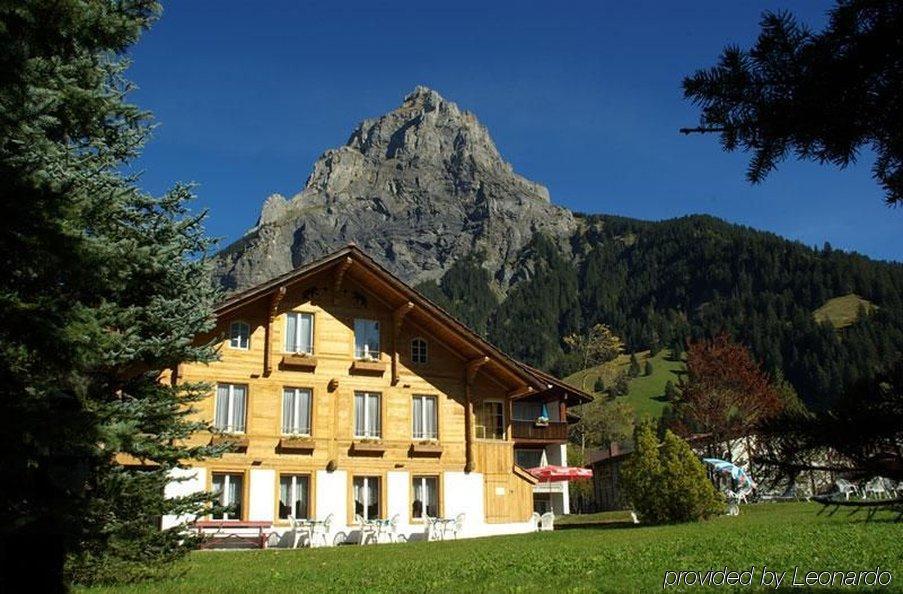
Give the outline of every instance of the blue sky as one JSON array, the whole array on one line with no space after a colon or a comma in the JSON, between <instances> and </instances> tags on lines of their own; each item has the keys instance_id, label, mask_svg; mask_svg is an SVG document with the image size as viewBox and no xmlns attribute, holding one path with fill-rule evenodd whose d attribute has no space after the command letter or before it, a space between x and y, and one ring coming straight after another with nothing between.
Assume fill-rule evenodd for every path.
<instances>
[{"instance_id":1,"label":"blue sky","mask_svg":"<svg viewBox=\"0 0 903 594\"><path fill-rule=\"evenodd\" d=\"M697 111L681 98L681 77L714 63L724 44L751 44L762 10L790 8L812 27L821 28L830 2L586 2L302 2L255 2L219 1L167 3L163 17L131 51L131 77L139 87L131 99L154 113L159 126L138 164L145 189L158 193L176 181L197 181L198 205L209 209L208 231L229 243L254 224L264 198L275 191L290 196L302 188L314 161L324 150L343 144L359 120L393 110L417 84L426 84L475 114L489 129L502 154L520 174L548 186L553 202L580 211L659 219L704 212L816 245L824 243L884 259L903 260L903 244L898 239L903 210L884 207L881 191L870 178L870 157L843 171L808 163L787 162L759 186L745 182L746 155L722 153L715 137L684 137L676 129L697 123Z\"/></svg>"}]
</instances>

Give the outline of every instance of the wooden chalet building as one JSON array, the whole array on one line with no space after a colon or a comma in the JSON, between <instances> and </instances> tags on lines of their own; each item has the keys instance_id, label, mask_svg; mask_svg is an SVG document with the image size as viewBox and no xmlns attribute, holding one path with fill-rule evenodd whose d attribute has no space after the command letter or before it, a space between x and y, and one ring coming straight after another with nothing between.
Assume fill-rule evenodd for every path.
<instances>
[{"instance_id":1,"label":"wooden chalet building","mask_svg":"<svg viewBox=\"0 0 903 594\"><path fill-rule=\"evenodd\" d=\"M176 381L206 381L216 386L209 398L197 404L198 414L212 421L219 432L213 439L234 439L240 450L182 471L166 490L170 497L202 489L217 491L234 512L216 519L271 522L276 530L289 527L289 515L321 519L333 514L335 532L352 533L355 514L367 519L399 516L402 534L424 533L424 516L453 517L464 512L463 537L529 530L533 509L568 513L568 484L540 484L524 469L547 464L566 464L568 408L592 397L506 355L384 269L352 244L332 254L231 297L216 308L217 324L213 333L198 340L219 340L221 359L216 363L180 365ZM179 518L168 517L163 525L173 525ZM194 437L198 442L212 438L207 434Z\"/></svg>"}]
</instances>

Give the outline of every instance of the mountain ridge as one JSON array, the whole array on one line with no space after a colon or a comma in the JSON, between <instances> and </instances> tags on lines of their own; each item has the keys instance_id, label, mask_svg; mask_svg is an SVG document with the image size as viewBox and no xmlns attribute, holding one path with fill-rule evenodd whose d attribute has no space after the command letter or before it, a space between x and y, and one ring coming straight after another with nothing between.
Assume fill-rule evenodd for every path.
<instances>
[{"instance_id":1,"label":"mountain ridge","mask_svg":"<svg viewBox=\"0 0 903 594\"><path fill-rule=\"evenodd\" d=\"M644 221L611 215L578 213L551 203L547 189L518 175L499 153L486 128L473 116L426 87L418 87L392 112L360 122L343 146L325 151L316 162L303 189L289 199L277 194L265 199L257 225L214 258L215 278L229 291L258 284L353 241L390 270L510 354L530 364L563 376L576 371L574 358L563 349L563 337L601 322L610 325L632 350L667 348L680 352L689 341L727 331L748 346L772 376L789 380L808 404L821 407L862 378L893 363L903 352L903 264L874 261L855 253L809 247L774 234L705 215L690 215L662 221ZM839 332L819 324L811 313L830 299L854 292L878 307Z\"/></svg>"}]
</instances>

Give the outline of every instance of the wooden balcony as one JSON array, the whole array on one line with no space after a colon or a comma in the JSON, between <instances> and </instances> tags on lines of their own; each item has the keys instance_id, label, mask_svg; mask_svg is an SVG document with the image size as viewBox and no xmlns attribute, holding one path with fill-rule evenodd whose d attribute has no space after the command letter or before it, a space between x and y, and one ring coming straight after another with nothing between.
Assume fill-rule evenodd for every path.
<instances>
[{"instance_id":1,"label":"wooden balcony","mask_svg":"<svg viewBox=\"0 0 903 594\"><path fill-rule=\"evenodd\" d=\"M512 429L512 436L514 440L528 442L566 442L568 434L568 423L559 421L550 421L546 424L538 425L535 420L518 420L516 419L511 421Z\"/></svg>"}]
</instances>

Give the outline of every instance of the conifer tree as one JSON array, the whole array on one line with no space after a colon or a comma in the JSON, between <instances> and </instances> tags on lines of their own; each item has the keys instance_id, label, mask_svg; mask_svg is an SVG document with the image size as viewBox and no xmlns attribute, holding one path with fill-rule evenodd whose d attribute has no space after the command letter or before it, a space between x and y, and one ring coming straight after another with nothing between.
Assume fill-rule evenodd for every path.
<instances>
[{"instance_id":1,"label":"conifer tree","mask_svg":"<svg viewBox=\"0 0 903 594\"><path fill-rule=\"evenodd\" d=\"M631 353L629 363L628 371L628 375L633 378L640 376L640 367L635 353Z\"/></svg>"},{"instance_id":2,"label":"conifer tree","mask_svg":"<svg viewBox=\"0 0 903 594\"><path fill-rule=\"evenodd\" d=\"M180 185L159 198L145 194L125 171L150 133L149 115L126 101L125 52L158 15L159 5L148 0L62 0L55 2L4 3L0 8L0 198L5 221L0 241L3 274L0 278L0 466L5 474L0 494L0 559L4 568L27 569L31 591L62 592L71 578L87 582L138 579L157 574L192 544L175 531L160 531L155 524L160 515L198 512L208 498L203 494L168 501L162 496L171 471L187 461L218 453L213 448L182 446L186 437L208 426L189 420L189 404L207 394L206 385L173 385L164 373L184 362L206 362L216 356L208 345L195 345L193 337L211 328L212 305L219 296L210 283L205 256L210 246L201 226L202 216L189 212L190 188Z\"/></svg>"}]
</instances>

